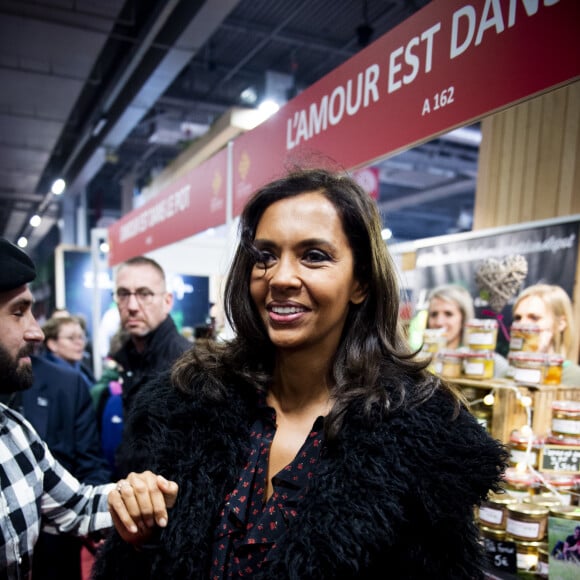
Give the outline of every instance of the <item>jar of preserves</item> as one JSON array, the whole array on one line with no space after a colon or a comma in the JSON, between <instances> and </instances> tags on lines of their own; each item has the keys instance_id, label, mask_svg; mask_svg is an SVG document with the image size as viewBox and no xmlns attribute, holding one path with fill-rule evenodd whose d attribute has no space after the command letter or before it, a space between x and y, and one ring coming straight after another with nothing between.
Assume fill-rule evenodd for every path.
<instances>
[{"instance_id":1,"label":"jar of preserves","mask_svg":"<svg viewBox=\"0 0 580 580\"><path fill-rule=\"evenodd\" d=\"M545 371L543 384L550 385L557 385L561 384L564 358L560 355L552 354L546 355L545 366Z\"/></svg>"},{"instance_id":2,"label":"jar of preserves","mask_svg":"<svg viewBox=\"0 0 580 580\"><path fill-rule=\"evenodd\" d=\"M518 430L511 431L508 446L510 453L510 463L513 467L519 464L525 464L537 469L539 464L539 456L543 441L541 438L537 438L533 434L527 435Z\"/></svg>"},{"instance_id":3,"label":"jar of preserves","mask_svg":"<svg viewBox=\"0 0 580 580\"><path fill-rule=\"evenodd\" d=\"M473 379L489 379L493 378L494 372L494 351L474 351L464 352L463 367L463 373L465 377Z\"/></svg>"},{"instance_id":4,"label":"jar of preserves","mask_svg":"<svg viewBox=\"0 0 580 580\"><path fill-rule=\"evenodd\" d=\"M557 507L563 505L566 500L561 495L550 492L543 493L543 492L536 495L531 495L528 497L523 499L523 502L544 507L549 509L553 507Z\"/></svg>"},{"instance_id":5,"label":"jar of preserves","mask_svg":"<svg viewBox=\"0 0 580 580\"><path fill-rule=\"evenodd\" d=\"M466 340L468 347L472 350L494 350L496 346L497 341L498 321L495 319L471 319L465 324L466 336Z\"/></svg>"},{"instance_id":6,"label":"jar of preserves","mask_svg":"<svg viewBox=\"0 0 580 580\"><path fill-rule=\"evenodd\" d=\"M549 547L546 543L542 543L542 544L538 549L538 564L536 569L536 573L540 578L547 579L549 578Z\"/></svg>"},{"instance_id":7,"label":"jar of preserves","mask_svg":"<svg viewBox=\"0 0 580 580\"><path fill-rule=\"evenodd\" d=\"M515 382L519 383L537 385L542 384L544 379L545 365L545 355L540 353L536 353L520 351L521 352L510 352L508 355L508 360L512 370L511 376Z\"/></svg>"},{"instance_id":8,"label":"jar of preserves","mask_svg":"<svg viewBox=\"0 0 580 580\"><path fill-rule=\"evenodd\" d=\"M542 474L543 481L541 496L552 496L556 494L560 501L560 505L570 505L572 502L572 495L575 491L577 486L577 478L575 474L571 474L555 472L547 472Z\"/></svg>"},{"instance_id":9,"label":"jar of preserves","mask_svg":"<svg viewBox=\"0 0 580 580\"><path fill-rule=\"evenodd\" d=\"M580 401L562 400L557 400L552 403L552 414L551 429L552 435L562 435L566 437L575 437L580 438Z\"/></svg>"},{"instance_id":10,"label":"jar of preserves","mask_svg":"<svg viewBox=\"0 0 580 580\"><path fill-rule=\"evenodd\" d=\"M539 551L543 548L547 548L547 543L542 541L529 541L521 540L508 534L506 536L506 541L512 541L515 543L516 551L516 563L518 574L525 573L531 573L535 574L537 570L539 559Z\"/></svg>"},{"instance_id":11,"label":"jar of preserves","mask_svg":"<svg viewBox=\"0 0 580 580\"><path fill-rule=\"evenodd\" d=\"M488 527L483 525L479 525L480 538L487 539L496 541L504 541L506 536L505 530L493 528Z\"/></svg>"},{"instance_id":12,"label":"jar of preserves","mask_svg":"<svg viewBox=\"0 0 580 580\"><path fill-rule=\"evenodd\" d=\"M513 496L517 497L519 501L522 501L525 497L538 492L540 488L539 483L539 477L529 470L521 471L513 467L509 467L505 470L502 488Z\"/></svg>"},{"instance_id":13,"label":"jar of preserves","mask_svg":"<svg viewBox=\"0 0 580 580\"><path fill-rule=\"evenodd\" d=\"M435 353L445 347L447 343L446 335L446 330L443 328L434 328L432 329L424 329L423 334L423 341L422 352Z\"/></svg>"},{"instance_id":14,"label":"jar of preserves","mask_svg":"<svg viewBox=\"0 0 580 580\"><path fill-rule=\"evenodd\" d=\"M537 352L539 348L541 329L538 325L519 322L515 322L511 325L510 334L509 351L520 351Z\"/></svg>"},{"instance_id":15,"label":"jar of preserves","mask_svg":"<svg viewBox=\"0 0 580 580\"><path fill-rule=\"evenodd\" d=\"M442 376L442 377L452 379L461 377L462 373L462 363L464 356L463 352L456 350L445 349L436 353L435 358L435 366L436 372Z\"/></svg>"},{"instance_id":16,"label":"jar of preserves","mask_svg":"<svg viewBox=\"0 0 580 580\"><path fill-rule=\"evenodd\" d=\"M507 510L506 529L507 534L511 536L517 540L533 542L538 542L544 540L546 533L548 520L549 508L543 506L522 502L506 506Z\"/></svg>"},{"instance_id":17,"label":"jar of preserves","mask_svg":"<svg viewBox=\"0 0 580 580\"><path fill-rule=\"evenodd\" d=\"M549 517L559 518L565 520L572 520L580 525L580 506L569 505L571 506L558 506L554 507L549 510ZM574 526L577 524L573 524Z\"/></svg>"},{"instance_id":18,"label":"jar of preserves","mask_svg":"<svg viewBox=\"0 0 580 580\"><path fill-rule=\"evenodd\" d=\"M505 530L506 526L507 512L506 506L518 503L518 498L508 493L490 493L487 499L481 503L478 512L478 520L481 525L491 529L500 530Z\"/></svg>"}]
</instances>

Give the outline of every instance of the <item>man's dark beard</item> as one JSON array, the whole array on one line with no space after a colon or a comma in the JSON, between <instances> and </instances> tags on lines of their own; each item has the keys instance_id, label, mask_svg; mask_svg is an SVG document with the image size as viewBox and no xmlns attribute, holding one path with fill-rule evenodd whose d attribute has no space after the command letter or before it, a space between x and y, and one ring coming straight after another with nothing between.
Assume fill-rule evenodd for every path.
<instances>
[{"instance_id":1,"label":"man's dark beard","mask_svg":"<svg viewBox=\"0 0 580 580\"><path fill-rule=\"evenodd\" d=\"M0 393L5 394L23 390L30 388L33 381L33 377L31 365L19 365L19 359L24 356L29 356L33 351L32 345L28 345L19 352L18 356L14 359L4 347L0 344Z\"/></svg>"}]
</instances>

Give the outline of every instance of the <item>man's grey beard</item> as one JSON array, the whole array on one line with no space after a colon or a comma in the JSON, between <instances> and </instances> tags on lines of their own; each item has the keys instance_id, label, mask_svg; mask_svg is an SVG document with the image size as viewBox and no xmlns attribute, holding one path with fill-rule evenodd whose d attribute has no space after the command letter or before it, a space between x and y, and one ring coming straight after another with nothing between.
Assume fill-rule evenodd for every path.
<instances>
[{"instance_id":1,"label":"man's grey beard","mask_svg":"<svg viewBox=\"0 0 580 580\"><path fill-rule=\"evenodd\" d=\"M0 394L6 394L24 390L31 387L33 380L33 375L31 365L23 365L19 364L19 359L24 356L28 356L32 353L33 349L32 345L28 345L19 352L16 358L11 357L8 351L0 344Z\"/></svg>"}]
</instances>

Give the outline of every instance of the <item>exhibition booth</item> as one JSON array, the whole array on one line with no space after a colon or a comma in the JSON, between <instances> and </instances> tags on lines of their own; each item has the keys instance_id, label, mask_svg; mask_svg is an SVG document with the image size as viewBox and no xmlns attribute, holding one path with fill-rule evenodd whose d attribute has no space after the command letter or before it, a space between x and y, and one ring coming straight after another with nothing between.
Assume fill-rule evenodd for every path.
<instances>
[{"instance_id":1,"label":"exhibition booth","mask_svg":"<svg viewBox=\"0 0 580 580\"><path fill-rule=\"evenodd\" d=\"M103 267L112 268L134 255L145 254L159 261L168 272L208 278L205 301L220 304L222 283L237 241L237 218L251 193L295 164L324 165L354 172L459 127L482 121L483 140L476 195L476 212L473 232L394 245L390 248L398 263L411 310L423 301L427 290L440 283L461 279L468 282L473 296L491 296L495 287L481 287L481 268L508 268L515 255L526 261L527 286L539 280L561 285L574 300L576 323L580 327L580 289L577 283L580 204L580 49L579 35L580 3L575 0L435 0L283 106L278 113L255 128L237 136L205 160L167 170L156 195L105 230L93 231L92 250L95 280ZM530 387L531 406L536 405L535 420L521 403L524 395L512 386L504 391L492 383L479 385L486 394L496 389L501 408L489 426L503 440L522 423L533 429L546 429L551 419L550 405L561 396L580 401L579 393ZM509 302L513 295L497 306L481 297L476 303L478 315L499 320L499 337L509 341ZM101 302L95 290L93 321L101 320ZM98 244L107 239L110 251L106 265Z\"/></svg>"}]
</instances>

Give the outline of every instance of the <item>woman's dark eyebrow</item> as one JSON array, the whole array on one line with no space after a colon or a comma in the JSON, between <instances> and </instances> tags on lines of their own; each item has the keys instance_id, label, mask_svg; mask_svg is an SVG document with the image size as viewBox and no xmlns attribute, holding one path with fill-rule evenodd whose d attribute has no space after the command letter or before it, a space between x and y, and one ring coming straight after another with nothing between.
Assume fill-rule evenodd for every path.
<instances>
[{"instance_id":1,"label":"woman's dark eyebrow","mask_svg":"<svg viewBox=\"0 0 580 580\"><path fill-rule=\"evenodd\" d=\"M334 248L334 244L327 239L319 238L309 238L300 241L297 245L299 247L324 246ZM262 247L276 247L279 245L271 240L267 239L255 238L254 241L254 245Z\"/></svg>"}]
</instances>

